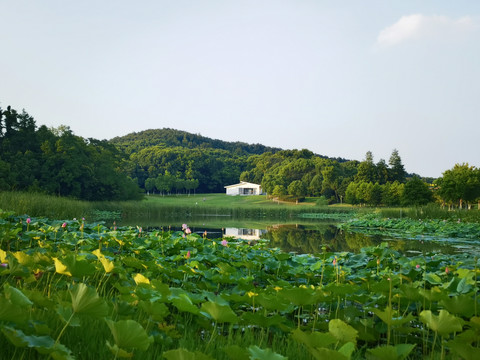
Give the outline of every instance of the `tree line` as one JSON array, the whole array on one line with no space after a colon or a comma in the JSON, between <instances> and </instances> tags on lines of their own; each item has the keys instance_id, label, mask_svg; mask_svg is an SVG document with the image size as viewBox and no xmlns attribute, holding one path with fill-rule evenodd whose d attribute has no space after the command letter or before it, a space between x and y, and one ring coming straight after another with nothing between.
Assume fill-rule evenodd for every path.
<instances>
[{"instance_id":1,"label":"tree line","mask_svg":"<svg viewBox=\"0 0 480 360\"><path fill-rule=\"evenodd\" d=\"M142 193L176 194L183 193L218 193L224 191L224 186L236 183L240 180L261 184L263 189L268 195L281 199L293 199L299 201L306 197L323 197L325 202L375 206L421 205L436 201L447 207L471 208L473 204L480 201L480 170L467 164L457 164L438 179L428 179L406 172L398 151L394 148L388 161L381 159L375 163L372 152L368 151L362 161L325 157L306 150L283 150L257 144L251 145L239 142L230 143L172 129L149 130L115 138L109 141L75 136L68 127L62 126L56 129L49 129L43 125L37 128L34 118L24 111L18 112L9 107L0 110L0 190L18 190L37 191L88 200L113 200L138 199Z\"/></svg>"},{"instance_id":2,"label":"tree line","mask_svg":"<svg viewBox=\"0 0 480 360\"><path fill-rule=\"evenodd\" d=\"M4 110L0 107L0 190L32 191L71 197L87 200L116 200L137 199L141 197L140 190L136 184L126 176L123 170L124 158L121 152L113 145L106 141L102 141L90 138L86 139L74 135L68 127L62 126L56 129L49 129L43 125L37 128L34 118L24 111L18 112L9 106Z\"/></svg>"}]
</instances>

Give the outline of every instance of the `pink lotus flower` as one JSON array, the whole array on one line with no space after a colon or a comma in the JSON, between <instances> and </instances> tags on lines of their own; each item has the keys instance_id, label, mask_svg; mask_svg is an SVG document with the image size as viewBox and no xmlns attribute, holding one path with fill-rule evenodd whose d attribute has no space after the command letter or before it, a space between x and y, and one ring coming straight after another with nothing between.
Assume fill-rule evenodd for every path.
<instances>
[{"instance_id":1,"label":"pink lotus flower","mask_svg":"<svg viewBox=\"0 0 480 360\"><path fill-rule=\"evenodd\" d=\"M182 224L182 231L186 230L188 228L187 224L183 223L185 224Z\"/></svg>"},{"instance_id":2,"label":"pink lotus flower","mask_svg":"<svg viewBox=\"0 0 480 360\"><path fill-rule=\"evenodd\" d=\"M185 233L188 234L186 235L191 234L191 232L190 228L187 227L185 230Z\"/></svg>"},{"instance_id":3,"label":"pink lotus flower","mask_svg":"<svg viewBox=\"0 0 480 360\"><path fill-rule=\"evenodd\" d=\"M335 258L332 263L333 263L333 267L334 266L338 263L337 262L336 258Z\"/></svg>"},{"instance_id":4,"label":"pink lotus flower","mask_svg":"<svg viewBox=\"0 0 480 360\"><path fill-rule=\"evenodd\" d=\"M221 245L226 246L228 246L228 241L224 239L224 240L221 241Z\"/></svg>"},{"instance_id":5,"label":"pink lotus flower","mask_svg":"<svg viewBox=\"0 0 480 360\"><path fill-rule=\"evenodd\" d=\"M62 229L63 227L65 229L67 225L67 224L65 221L62 225Z\"/></svg>"},{"instance_id":6,"label":"pink lotus flower","mask_svg":"<svg viewBox=\"0 0 480 360\"><path fill-rule=\"evenodd\" d=\"M419 263L418 265L417 263L416 268L419 269L420 267Z\"/></svg>"},{"instance_id":7,"label":"pink lotus flower","mask_svg":"<svg viewBox=\"0 0 480 360\"><path fill-rule=\"evenodd\" d=\"M449 269L447 266L445 269L445 273L448 274L449 273Z\"/></svg>"},{"instance_id":8,"label":"pink lotus flower","mask_svg":"<svg viewBox=\"0 0 480 360\"><path fill-rule=\"evenodd\" d=\"M192 256L191 255L190 251L187 251L186 258L187 259L188 259Z\"/></svg>"},{"instance_id":9,"label":"pink lotus flower","mask_svg":"<svg viewBox=\"0 0 480 360\"><path fill-rule=\"evenodd\" d=\"M31 220L30 218L27 218L26 221L27 224L30 224Z\"/></svg>"}]
</instances>

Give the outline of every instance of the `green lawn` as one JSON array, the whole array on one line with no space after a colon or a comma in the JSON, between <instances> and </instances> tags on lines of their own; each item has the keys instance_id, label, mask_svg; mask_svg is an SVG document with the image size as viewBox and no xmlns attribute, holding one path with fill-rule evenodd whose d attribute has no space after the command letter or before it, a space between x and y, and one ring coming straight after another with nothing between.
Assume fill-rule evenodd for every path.
<instances>
[{"instance_id":1,"label":"green lawn","mask_svg":"<svg viewBox=\"0 0 480 360\"><path fill-rule=\"evenodd\" d=\"M172 206L193 206L216 207L235 207L242 208L255 206L262 207L286 207L290 208L295 207L300 207L307 208L315 206L315 202L308 201L297 204L286 202L279 202L269 199L264 195L238 196L232 196L217 193L217 194L180 195L171 195L167 196L151 195L145 197L146 201L150 203L154 203L159 205Z\"/></svg>"}]
</instances>

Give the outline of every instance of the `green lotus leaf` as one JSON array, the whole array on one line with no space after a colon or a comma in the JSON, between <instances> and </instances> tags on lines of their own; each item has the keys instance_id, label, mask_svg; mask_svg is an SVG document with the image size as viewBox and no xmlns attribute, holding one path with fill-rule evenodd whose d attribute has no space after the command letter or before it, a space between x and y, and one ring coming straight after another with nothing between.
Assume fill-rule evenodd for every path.
<instances>
[{"instance_id":1,"label":"green lotus leaf","mask_svg":"<svg viewBox=\"0 0 480 360\"><path fill-rule=\"evenodd\" d=\"M22 291L28 298L30 300L38 307L41 308L52 309L54 308L56 303L52 300L45 297L41 291L37 290L22 289Z\"/></svg>"},{"instance_id":2,"label":"green lotus leaf","mask_svg":"<svg viewBox=\"0 0 480 360\"><path fill-rule=\"evenodd\" d=\"M163 353L163 357L167 359L168 360L214 360L213 358L205 354L198 351L192 352L182 348L181 348L179 349L178 349L167 351Z\"/></svg>"},{"instance_id":3,"label":"green lotus leaf","mask_svg":"<svg viewBox=\"0 0 480 360\"><path fill-rule=\"evenodd\" d=\"M401 360L406 358L416 345L406 344L401 344L394 346L383 346L372 349L367 349L366 356L368 360Z\"/></svg>"},{"instance_id":4,"label":"green lotus leaf","mask_svg":"<svg viewBox=\"0 0 480 360\"><path fill-rule=\"evenodd\" d=\"M108 313L108 306L103 298L99 297L95 289L91 288L81 282L80 284L74 285L69 291L71 296L72 302L72 307L74 312L78 314L86 315L99 318L106 316Z\"/></svg>"},{"instance_id":5,"label":"green lotus leaf","mask_svg":"<svg viewBox=\"0 0 480 360\"><path fill-rule=\"evenodd\" d=\"M132 358L134 354L133 352L129 352L125 350L120 348L115 344L114 343L113 347L107 339L106 344L107 346L112 353L113 354L115 355L115 358Z\"/></svg>"},{"instance_id":6,"label":"green lotus leaf","mask_svg":"<svg viewBox=\"0 0 480 360\"><path fill-rule=\"evenodd\" d=\"M222 323L226 322L231 323L238 323L238 317L228 305L221 305L217 303L213 302L206 302L201 305L201 313L205 315L209 316L216 322Z\"/></svg>"},{"instance_id":7,"label":"green lotus leaf","mask_svg":"<svg viewBox=\"0 0 480 360\"><path fill-rule=\"evenodd\" d=\"M427 273L425 276L425 280L431 284L436 285L442 284L442 279L437 274L433 273Z\"/></svg>"},{"instance_id":8,"label":"green lotus leaf","mask_svg":"<svg viewBox=\"0 0 480 360\"><path fill-rule=\"evenodd\" d=\"M478 330L480 330L480 317L476 316L473 316L470 320L469 324L474 328Z\"/></svg>"},{"instance_id":9,"label":"green lotus leaf","mask_svg":"<svg viewBox=\"0 0 480 360\"><path fill-rule=\"evenodd\" d=\"M459 278L463 279L464 278L468 279L472 281L473 281L472 277L473 278L475 274L475 272L474 271L469 269L460 268L455 271Z\"/></svg>"},{"instance_id":10,"label":"green lotus leaf","mask_svg":"<svg viewBox=\"0 0 480 360\"><path fill-rule=\"evenodd\" d=\"M329 323L329 332L342 344L346 343L351 342L356 345L356 341L358 336L358 331L351 326L339 319L332 319Z\"/></svg>"},{"instance_id":11,"label":"green lotus leaf","mask_svg":"<svg viewBox=\"0 0 480 360\"><path fill-rule=\"evenodd\" d=\"M312 354L315 359L320 360L328 359L331 360L349 360L349 357L345 355L338 351L326 348L311 348L313 349L309 349L310 353Z\"/></svg>"},{"instance_id":12,"label":"green lotus leaf","mask_svg":"<svg viewBox=\"0 0 480 360\"><path fill-rule=\"evenodd\" d=\"M458 284L457 287L456 291L460 294L464 294L470 292L472 288L472 286L469 282L467 278L468 277L463 277Z\"/></svg>"},{"instance_id":13,"label":"green lotus leaf","mask_svg":"<svg viewBox=\"0 0 480 360\"><path fill-rule=\"evenodd\" d=\"M412 301L420 301L423 297L420 295L418 287L408 284L401 284L399 287L401 295L405 298Z\"/></svg>"},{"instance_id":14,"label":"green lotus leaf","mask_svg":"<svg viewBox=\"0 0 480 360\"><path fill-rule=\"evenodd\" d=\"M195 314L199 314L199 308L193 304L192 300L190 298L187 293L182 293L172 299L172 304L179 310L185 312L189 312Z\"/></svg>"},{"instance_id":15,"label":"green lotus leaf","mask_svg":"<svg viewBox=\"0 0 480 360\"><path fill-rule=\"evenodd\" d=\"M462 331L463 321L459 318L451 314L446 310L441 309L438 316L434 315L430 310L425 310L420 313L419 317L422 322L426 324L429 328L435 332L437 332L442 336L446 336L450 334L450 333Z\"/></svg>"},{"instance_id":16,"label":"green lotus leaf","mask_svg":"<svg viewBox=\"0 0 480 360\"><path fill-rule=\"evenodd\" d=\"M129 350L134 349L147 350L151 343L153 343L153 336L149 336L144 329L139 323L135 321L130 319L126 320L121 320L117 322L107 319L105 320L111 331L114 338L115 343L120 349Z\"/></svg>"},{"instance_id":17,"label":"green lotus leaf","mask_svg":"<svg viewBox=\"0 0 480 360\"><path fill-rule=\"evenodd\" d=\"M29 347L33 348L37 347L50 348L54 346L55 342L50 336L43 336L27 335L21 330L6 326L4 326L1 331L14 346L19 347Z\"/></svg>"},{"instance_id":18,"label":"green lotus leaf","mask_svg":"<svg viewBox=\"0 0 480 360\"><path fill-rule=\"evenodd\" d=\"M338 350L339 353L343 354L346 358L350 360L352 355L355 350L355 344L351 342L347 342L339 349Z\"/></svg>"},{"instance_id":19,"label":"green lotus leaf","mask_svg":"<svg viewBox=\"0 0 480 360\"><path fill-rule=\"evenodd\" d=\"M287 360L287 358L279 354L274 352L270 349L269 348L265 349L262 349L255 345L249 347L248 350L250 354L250 359L253 360Z\"/></svg>"},{"instance_id":20,"label":"green lotus leaf","mask_svg":"<svg viewBox=\"0 0 480 360\"><path fill-rule=\"evenodd\" d=\"M420 295L424 297L429 301L430 301L434 302L439 301L447 297L447 292L444 290L437 287L433 287L433 288L429 290L421 289L418 290Z\"/></svg>"},{"instance_id":21,"label":"green lotus leaf","mask_svg":"<svg viewBox=\"0 0 480 360\"><path fill-rule=\"evenodd\" d=\"M131 256L127 256L127 257L122 258L123 263L128 267L132 267L137 269L144 270L148 267L140 260Z\"/></svg>"},{"instance_id":22,"label":"green lotus leaf","mask_svg":"<svg viewBox=\"0 0 480 360\"><path fill-rule=\"evenodd\" d=\"M453 314L461 315L467 317L471 317L475 312L475 307L474 298L469 295L462 294L456 296L448 297L440 301L440 305L442 305L448 311Z\"/></svg>"},{"instance_id":23,"label":"green lotus leaf","mask_svg":"<svg viewBox=\"0 0 480 360\"><path fill-rule=\"evenodd\" d=\"M139 307L149 315L153 320L158 321L162 321L166 316L170 314L170 312L168 308L164 303L147 301L143 300L139 302Z\"/></svg>"},{"instance_id":24,"label":"green lotus leaf","mask_svg":"<svg viewBox=\"0 0 480 360\"><path fill-rule=\"evenodd\" d=\"M325 348L337 342L337 339L330 333L315 332L311 333L306 333L299 329L295 329L292 333L292 338L298 342L302 343L309 348Z\"/></svg>"},{"instance_id":25,"label":"green lotus leaf","mask_svg":"<svg viewBox=\"0 0 480 360\"><path fill-rule=\"evenodd\" d=\"M23 307L31 307L33 304L31 300L26 296L18 289L5 283L4 288L4 292L6 299L10 300L12 303L18 306Z\"/></svg>"},{"instance_id":26,"label":"green lotus leaf","mask_svg":"<svg viewBox=\"0 0 480 360\"><path fill-rule=\"evenodd\" d=\"M447 344L452 351L452 352L457 354L458 355L463 359L468 360L475 360L480 359L480 348L476 347L474 347L470 344L463 341L458 341L458 337L454 339L456 340L450 341Z\"/></svg>"},{"instance_id":27,"label":"green lotus leaf","mask_svg":"<svg viewBox=\"0 0 480 360\"><path fill-rule=\"evenodd\" d=\"M26 347L35 348L35 350L41 354L48 354L55 360L74 360L70 349L59 343L57 343L49 336L26 335L20 330L5 326L1 329L3 333L12 344L17 347Z\"/></svg>"},{"instance_id":28,"label":"green lotus leaf","mask_svg":"<svg viewBox=\"0 0 480 360\"><path fill-rule=\"evenodd\" d=\"M60 304L56 306L56 312L59 316L62 322L67 323L72 327L77 327L81 326L80 320L77 315L76 317L71 306L64 306Z\"/></svg>"},{"instance_id":29,"label":"green lotus leaf","mask_svg":"<svg viewBox=\"0 0 480 360\"><path fill-rule=\"evenodd\" d=\"M387 306L384 311L379 310L381 309L375 308L371 308L370 311L371 311L377 315L380 319L388 325L395 326L401 325L409 322L415 319L414 315L409 314L405 317L399 316L398 312L397 310L393 310L390 306Z\"/></svg>"},{"instance_id":30,"label":"green lotus leaf","mask_svg":"<svg viewBox=\"0 0 480 360\"><path fill-rule=\"evenodd\" d=\"M26 320L28 316L28 312L25 311L25 309L11 302L4 297L0 297L0 321L9 321L17 323L20 323Z\"/></svg>"},{"instance_id":31,"label":"green lotus leaf","mask_svg":"<svg viewBox=\"0 0 480 360\"><path fill-rule=\"evenodd\" d=\"M278 291L278 295L284 299L285 299L297 306L302 306L316 304L318 300L322 295L321 291L317 291L309 287L295 287L293 288L282 289Z\"/></svg>"},{"instance_id":32,"label":"green lotus leaf","mask_svg":"<svg viewBox=\"0 0 480 360\"><path fill-rule=\"evenodd\" d=\"M250 354L248 350L237 345L232 345L224 347L224 350L230 360L249 360L250 358Z\"/></svg>"},{"instance_id":33,"label":"green lotus leaf","mask_svg":"<svg viewBox=\"0 0 480 360\"><path fill-rule=\"evenodd\" d=\"M251 312L244 312L241 317L242 323L250 324L260 326L266 328L273 326L277 326L285 322L285 317L278 314L271 316L266 316L258 312L253 313Z\"/></svg>"},{"instance_id":34,"label":"green lotus leaf","mask_svg":"<svg viewBox=\"0 0 480 360\"><path fill-rule=\"evenodd\" d=\"M286 299L280 297L275 294L269 294L262 292L260 292L258 296L255 300L258 304L264 307L265 309L270 310L284 311L288 309L291 305L290 302L287 302Z\"/></svg>"},{"instance_id":35,"label":"green lotus leaf","mask_svg":"<svg viewBox=\"0 0 480 360\"><path fill-rule=\"evenodd\" d=\"M65 257L61 259L53 257L55 268L57 273L69 276L80 278L84 276L91 275L95 273L95 266L89 262L83 259L79 259L73 254Z\"/></svg>"}]
</instances>

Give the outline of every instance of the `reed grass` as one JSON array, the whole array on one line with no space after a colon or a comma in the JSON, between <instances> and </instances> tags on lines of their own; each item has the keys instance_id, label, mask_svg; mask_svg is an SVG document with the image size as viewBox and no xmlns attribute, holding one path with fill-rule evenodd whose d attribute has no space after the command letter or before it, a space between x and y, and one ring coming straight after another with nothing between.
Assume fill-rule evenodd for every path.
<instances>
[{"instance_id":1,"label":"reed grass","mask_svg":"<svg viewBox=\"0 0 480 360\"><path fill-rule=\"evenodd\" d=\"M149 196L139 201L121 201L90 202L36 193L12 192L0 192L0 209L12 211L18 214L26 214L30 216L43 217L54 219L85 218L90 221L110 221L130 219L142 219L146 221L177 218L188 219L195 216L209 216L260 219L295 219L301 214L313 214L324 213L328 214L351 213L352 208L339 208L318 206L275 203L263 196L239 197L226 196L225 194L211 194L191 196Z\"/></svg>"}]
</instances>

